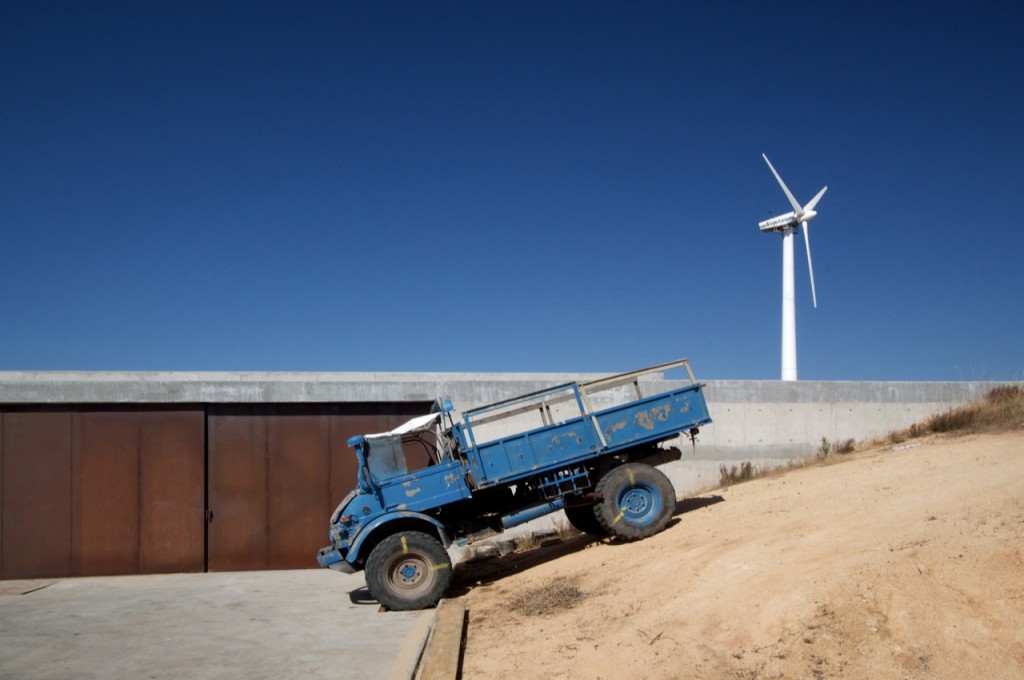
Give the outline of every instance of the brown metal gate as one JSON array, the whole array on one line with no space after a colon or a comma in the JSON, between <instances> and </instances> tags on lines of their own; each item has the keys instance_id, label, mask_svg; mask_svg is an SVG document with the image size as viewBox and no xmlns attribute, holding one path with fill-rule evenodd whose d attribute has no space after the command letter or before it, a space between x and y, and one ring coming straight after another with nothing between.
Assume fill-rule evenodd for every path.
<instances>
[{"instance_id":1,"label":"brown metal gate","mask_svg":"<svg viewBox=\"0 0 1024 680\"><path fill-rule=\"evenodd\" d=\"M413 416L427 412L429 404L408 403L404 404L349 404L210 406L208 410L208 484L207 570L214 571L305 568L316 567L315 551L326 542L327 521L336 504L355 486L355 458L345 442L350 436L389 430Z\"/></svg>"},{"instance_id":2,"label":"brown metal gate","mask_svg":"<svg viewBox=\"0 0 1024 680\"><path fill-rule=\"evenodd\" d=\"M1 414L0 434L0 577L9 578L201 571L203 566L204 413L198 408L170 409L93 407L55 410L37 409L12 410Z\"/></svg>"},{"instance_id":3,"label":"brown metal gate","mask_svg":"<svg viewBox=\"0 0 1024 680\"><path fill-rule=\"evenodd\" d=\"M71 571L71 451L72 412L19 412L2 414L2 456L0 470L0 574L4 578L34 578L70 575Z\"/></svg>"},{"instance_id":4,"label":"brown metal gate","mask_svg":"<svg viewBox=\"0 0 1024 680\"><path fill-rule=\"evenodd\" d=\"M83 406L7 406L0 414L0 578L22 578L314 567L316 550L325 543L329 514L355 483L356 458L345 442L352 435L386 431L429 409L429 403L206 406L171 407L139 405ZM410 460L410 469L426 464L424 460Z\"/></svg>"},{"instance_id":5,"label":"brown metal gate","mask_svg":"<svg viewBox=\"0 0 1024 680\"><path fill-rule=\"evenodd\" d=\"M154 411L143 414L140 436L140 455L141 465L139 483L141 503L139 521L140 573L196 572L204 569L205 530L204 522L205 442L205 412L197 411Z\"/></svg>"}]
</instances>

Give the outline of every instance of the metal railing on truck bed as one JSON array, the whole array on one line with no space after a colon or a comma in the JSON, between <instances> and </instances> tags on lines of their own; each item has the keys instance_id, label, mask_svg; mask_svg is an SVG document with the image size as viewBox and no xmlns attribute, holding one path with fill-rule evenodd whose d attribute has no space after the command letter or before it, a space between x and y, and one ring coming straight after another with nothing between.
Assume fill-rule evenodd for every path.
<instances>
[{"instance_id":1,"label":"metal railing on truck bed","mask_svg":"<svg viewBox=\"0 0 1024 680\"><path fill-rule=\"evenodd\" d=\"M468 458L476 486L481 487L510 482L590 458L645 443L661 441L711 422L701 388L686 359L582 383L570 382L468 411L462 414L470 450ZM643 396L640 379L644 376L684 366L691 382L687 386L647 397ZM480 443L473 428L531 414L539 414L542 426L526 429L520 427L514 431ZM631 384L636 395L625 403L598 410L593 409L593 395ZM572 412L565 414L567 404Z\"/></svg>"}]
</instances>

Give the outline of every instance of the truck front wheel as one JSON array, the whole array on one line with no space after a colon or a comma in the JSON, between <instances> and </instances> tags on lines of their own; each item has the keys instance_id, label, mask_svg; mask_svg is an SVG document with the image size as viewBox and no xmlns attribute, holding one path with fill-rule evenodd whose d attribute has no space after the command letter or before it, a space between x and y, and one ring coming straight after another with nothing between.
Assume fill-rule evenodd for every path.
<instances>
[{"instance_id":1,"label":"truck front wheel","mask_svg":"<svg viewBox=\"0 0 1024 680\"><path fill-rule=\"evenodd\" d=\"M404 531L387 537L372 549L365 568L367 585L370 592L379 603L390 610L415 610L435 606L446 591L452 579L452 567L447 552L435 538L424 533L412 531Z\"/></svg>"},{"instance_id":2,"label":"truck front wheel","mask_svg":"<svg viewBox=\"0 0 1024 680\"><path fill-rule=\"evenodd\" d=\"M599 481L595 491L602 496L602 500L595 508L595 515L598 522L609 534L627 540L638 540L660 532L667 526L675 507L675 491L671 483L663 473L652 466L640 463L629 463L613 469Z\"/></svg>"}]
</instances>

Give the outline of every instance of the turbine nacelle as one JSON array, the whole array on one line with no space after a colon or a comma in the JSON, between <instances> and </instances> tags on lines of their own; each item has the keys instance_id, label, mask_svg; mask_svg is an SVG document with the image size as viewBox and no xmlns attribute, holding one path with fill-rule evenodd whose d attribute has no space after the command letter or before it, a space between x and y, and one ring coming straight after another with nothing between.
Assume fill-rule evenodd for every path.
<instances>
[{"instance_id":1,"label":"turbine nacelle","mask_svg":"<svg viewBox=\"0 0 1024 680\"><path fill-rule=\"evenodd\" d=\"M801 223L805 223L817 216L817 212L813 210L804 210L799 214L791 212L760 222L759 227L762 232L781 231L790 228L797 228Z\"/></svg>"},{"instance_id":2,"label":"turbine nacelle","mask_svg":"<svg viewBox=\"0 0 1024 680\"><path fill-rule=\"evenodd\" d=\"M785 214L760 222L759 227L762 232L784 231L784 230L797 227L800 221L795 212L790 212Z\"/></svg>"}]
</instances>

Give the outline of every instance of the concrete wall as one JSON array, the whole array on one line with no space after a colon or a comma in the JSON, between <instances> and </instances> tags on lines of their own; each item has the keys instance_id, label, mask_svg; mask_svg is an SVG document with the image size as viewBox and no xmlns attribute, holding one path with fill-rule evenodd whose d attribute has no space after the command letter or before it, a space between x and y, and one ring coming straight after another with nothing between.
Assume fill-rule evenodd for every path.
<instances>
[{"instance_id":1,"label":"concrete wall","mask_svg":"<svg viewBox=\"0 0 1024 680\"><path fill-rule=\"evenodd\" d=\"M313 373L209 372L197 373L175 372L0 372L0 404L147 403L308 403L345 402L414 402L429 401L441 395L449 395L466 409L468 404L479 405L576 379L586 379L597 376L574 374L517 374L503 373L481 374L431 373Z\"/></svg>"},{"instance_id":2,"label":"concrete wall","mask_svg":"<svg viewBox=\"0 0 1024 680\"><path fill-rule=\"evenodd\" d=\"M774 467L817 452L823 436L833 442L852 438L861 441L879 437L956 406L980 399L998 382L839 382L707 381L705 393L714 422L701 431L695 448L686 438L674 443L683 450L683 459L662 467L682 496L718 484L721 466L735 466L746 460L759 467ZM87 408L103 411L103 406L178 406L362 403L386 404L424 403L446 395L462 411L572 381L588 381L603 375L587 374L316 373L0 372L0 410ZM478 441L541 424L538 415L526 414L515 420L476 430ZM632 399L632 385L598 393L591 398L595 409ZM640 380L644 394L654 394L685 384L656 374ZM518 533L549 529L561 514L540 519L512 531ZM562 405L560 419L576 415L574 401Z\"/></svg>"},{"instance_id":3,"label":"concrete wall","mask_svg":"<svg viewBox=\"0 0 1024 680\"><path fill-rule=\"evenodd\" d=\"M682 494L718 481L719 465L751 461L756 465L771 466L816 453L823 436L833 442L851 438L860 441L878 437L958 405L982 398L997 382L945 382L715 381L708 381L705 392L714 423L702 431L695 450L686 441L680 442L685 458L665 469ZM46 372L0 372L0 404L207 404L363 402L422 402L449 395L458 408L467 409L575 380L592 380L601 374L314 373ZM683 383L653 375L641 381L645 394L653 394ZM630 398L630 389L621 388L597 395L594 401L597 408Z\"/></svg>"}]
</instances>

